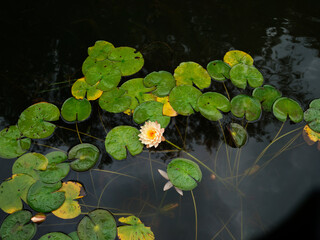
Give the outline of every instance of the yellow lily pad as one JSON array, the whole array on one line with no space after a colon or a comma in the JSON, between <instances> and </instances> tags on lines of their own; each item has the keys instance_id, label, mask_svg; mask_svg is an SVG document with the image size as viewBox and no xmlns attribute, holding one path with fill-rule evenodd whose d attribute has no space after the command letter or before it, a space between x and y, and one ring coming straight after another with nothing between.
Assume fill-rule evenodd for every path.
<instances>
[{"instance_id":1,"label":"yellow lily pad","mask_svg":"<svg viewBox=\"0 0 320 240\"><path fill-rule=\"evenodd\" d=\"M253 65L253 58L248 54L242 51L237 50L233 50L226 53L223 60L232 67L237 64L242 63L251 66Z\"/></svg>"},{"instance_id":2,"label":"yellow lily pad","mask_svg":"<svg viewBox=\"0 0 320 240\"><path fill-rule=\"evenodd\" d=\"M156 100L158 102L160 102L164 104L163 107L163 112L162 112L164 116L168 116L173 117L177 116L178 114L172 107L169 101L169 96L165 96L167 97L157 97Z\"/></svg>"},{"instance_id":3,"label":"yellow lily pad","mask_svg":"<svg viewBox=\"0 0 320 240\"><path fill-rule=\"evenodd\" d=\"M155 239L154 235L150 228L151 227L146 227L141 221L140 219L134 216L130 216L125 218L123 217L119 218L119 222L127 224L128 225L120 226L118 228L118 236L120 240L151 240Z\"/></svg>"},{"instance_id":4,"label":"yellow lily pad","mask_svg":"<svg viewBox=\"0 0 320 240\"><path fill-rule=\"evenodd\" d=\"M99 83L94 84L96 85L90 86L85 80L85 78L80 78L74 83L71 89L71 92L73 96L77 99L84 99L87 95L87 99L90 101L96 100L97 99L102 95L103 91L96 88Z\"/></svg>"}]
</instances>

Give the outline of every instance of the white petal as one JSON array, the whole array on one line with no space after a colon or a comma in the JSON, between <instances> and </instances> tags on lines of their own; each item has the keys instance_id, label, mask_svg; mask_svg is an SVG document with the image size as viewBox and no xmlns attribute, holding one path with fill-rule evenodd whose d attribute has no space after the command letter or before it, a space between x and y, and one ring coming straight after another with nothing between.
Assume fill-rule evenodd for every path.
<instances>
[{"instance_id":1,"label":"white petal","mask_svg":"<svg viewBox=\"0 0 320 240\"><path fill-rule=\"evenodd\" d=\"M183 196L183 191L180 189L176 187L175 186L175 190L182 196Z\"/></svg>"},{"instance_id":2,"label":"white petal","mask_svg":"<svg viewBox=\"0 0 320 240\"><path fill-rule=\"evenodd\" d=\"M172 187L173 187L173 185L169 180L165 185L163 189L163 191L166 191Z\"/></svg>"},{"instance_id":3,"label":"white petal","mask_svg":"<svg viewBox=\"0 0 320 240\"><path fill-rule=\"evenodd\" d=\"M162 177L163 177L167 180L169 180L168 175L166 172L160 169L158 169L158 171Z\"/></svg>"}]
</instances>

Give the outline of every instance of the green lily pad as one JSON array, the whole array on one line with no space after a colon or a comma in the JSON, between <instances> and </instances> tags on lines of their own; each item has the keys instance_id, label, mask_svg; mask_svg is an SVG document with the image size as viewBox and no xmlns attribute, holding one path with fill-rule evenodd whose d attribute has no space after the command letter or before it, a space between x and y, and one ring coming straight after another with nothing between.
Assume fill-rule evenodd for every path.
<instances>
[{"instance_id":1,"label":"green lily pad","mask_svg":"<svg viewBox=\"0 0 320 240\"><path fill-rule=\"evenodd\" d=\"M201 96L202 92L195 88L195 87L187 85L183 85L181 86L177 86L171 90L169 97L169 100L173 108L178 114L185 115L190 115L194 113L194 111L199 111L197 104L198 98Z\"/></svg>"},{"instance_id":2,"label":"green lily pad","mask_svg":"<svg viewBox=\"0 0 320 240\"><path fill-rule=\"evenodd\" d=\"M157 121L161 126L163 128L165 128L170 122L170 117L166 116L163 115L163 103L158 102L154 101L150 101L140 104L135 110L133 116L133 120L138 124L144 123L145 121L149 120L153 122Z\"/></svg>"},{"instance_id":3,"label":"green lily pad","mask_svg":"<svg viewBox=\"0 0 320 240\"><path fill-rule=\"evenodd\" d=\"M59 151L55 151L51 152L44 156L48 159L48 165L45 171L38 171L39 176L41 181L45 183L55 183L59 181L60 181L67 176L70 170L70 166L69 163L62 163L67 160L67 156L64 152Z\"/></svg>"},{"instance_id":4,"label":"green lily pad","mask_svg":"<svg viewBox=\"0 0 320 240\"><path fill-rule=\"evenodd\" d=\"M61 188L62 184L63 183L59 182L52 184L48 184L42 182L42 181L38 181L32 185L29 189L27 196L27 202L32 209L36 211L44 213L49 212L50 212L57 209L64 203L65 199L65 194L62 192L56 192Z\"/></svg>"},{"instance_id":5,"label":"green lily pad","mask_svg":"<svg viewBox=\"0 0 320 240\"><path fill-rule=\"evenodd\" d=\"M145 86L149 88L152 87L156 86L157 88L152 93L155 95L159 97L163 97L169 95L169 94L172 89L172 88L176 86L175 80L171 73L170 73L166 71L160 71L158 72L153 72L149 74L145 77L143 82Z\"/></svg>"},{"instance_id":6,"label":"green lily pad","mask_svg":"<svg viewBox=\"0 0 320 240\"><path fill-rule=\"evenodd\" d=\"M224 62L220 60L216 60L208 63L207 68L207 70L210 76L215 80L219 81L223 81L230 78L229 71L230 73L230 66Z\"/></svg>"},{"instance_id":7,"label":"green lily pad","mask_svg":"<svg viewBox=\"0 0 320 240\"><path fill-rule=\"evenodd\" d=\"M236 147L239 148L246 144L248 136L247 131L240 125L236 123L231 123L229 128L228 126L228 130L230 134L231 138L233 141Z\"/></svg>"},{"instance_id":8,"label":"green lily pad","mask_svg":"<svg viewBox=\"0 0 320 240\"><path fill-rule=\"evenodd\" d=\"M23 206L21 199L23 199L26 203L26 196L28 191L30 187L35 181L31 176L24 174L16 174L12 176L12 177L1 183L0 188L0 208L5 212L10 214L17 211L22 210Z\"/></svg>"},{"instance_id":9,"label":"green lily pad","mask_svg":"<svg viewBox=\"0 0 320 240\"><path fill-rule=\"evenodd\" d=\"M264 110L269 112L272 110L272 106L275 101L282 96L281 92L272 86L268 85L263 85L265 86L254 89L252 96L258 99L261 103Z\"/></svg>"},{"instance_id":10,"label":"green lily pad","mask_svg":"<svg viewBox=\"0 0 320 240\"><path fill-rule=\"evenodd\" d=\"M49 103L44 102L40 102L29 107L21 113L18 122L18 127L24 136L34 139L39 139L48 137L53 134L56 126L48 121L57 121L60 116L60 112L58 108L54 105Z\"/></svg>"},{"instance_id":11,"label":"green lily pad","mask_svg":"<svg viewBox=\"0 0 320 240\"><path fill-rule=\"evenodd\" d=\"M3 129L0 133L0 157L9 159L18 157L25 153L30 147L31 143L31 141L29 138L25 138L16 125L14 125Z\"/></svg>"},{"instance_id":12,"label":"green lily pad","mask_svg":"<svg viewBox=\"0 0 320 240\"><path fill-rule=\"evenodd\" d=\"M188 191L194 189L202 179L202 173L198 165L194 162L190 160L182 158L177 158L175 159L174 159L168 164L167 169L168 178L174 186L182 190Z\"/></svg>"},{"instance_id":13,"label":"green lily pad","mask_svg":"<svg viewBox=\"0 0 320 240\"><path fill-rule=\"evenodd\" d=\"M69 97L63 104L61 108L61 114L64 120L68 121L69 122L79 121L83 121L87 119L90 116L91 112L91 106L90 102L86 99L78 100L73 97Z\"/></svg>"},{"instance_id":14,"label":"green lily pad","mask_svg":"<svg viewBox=\"0 0 320 240\"><path fill-rule=\"evenodd\" d=\"M249 121L253 121L258 120L261 114L261 105L258 99L245 95L236 95L231 101L231 111L234 116L241 118L245 115L246 119Z\"/></svg>"},{"instance_id":15,"label":"green lily pad","mask_svg":"<svg viewBox=\"0 0 320 240\"><path fill-rule=\"evenodd\" d=\"M309 109L304 112L304 119L307 123L308 122L309 127L314 131L318 133L320 133L320 99L316 99L312 101L309 106Z\"/></svg>"},{"instance_id":16,"label":"green lily pad","mask_svg":"<svg viewBox=\"0 0 320 240\"><path fill-rule=\"evenodd\" d=\"M128 240L126 239L135 240L151 240L155 239L154 235L150 228L151 227L146 227L141 221L140 219L134 216L130 216L126 218L122 217L118 219L119 222L127 224L128 225L119 226L118 229L118 236L120 240Z\"/></svg>"},{"instance_id":17,"label":"green lily pad","mask_svg":"<svg viewBox=\"0 0 320 240\"><path fill-rule=\"evenodd\" d=\"M92 58L97 61L101 61L107 58L110 53L114 48L113 44L112 44L109 42L101 40L97 41L96 41L94 46L88 48L88 55Z\"/></svg>"},{"instance_id":18,"label":"green lily pad","mask_svg":"<svg viewBox=\"0 0 320 240\"><path fill-rule=\"evenodd\" d=\"M116 222L113 216L109 211L101 209L96 209L83 218L78 225L77 231L80 240L113 240L116 238L117 230Z\"/></svg>"},{"instance_id":19,"label":"green lily pad","mask_svg":"<svg viewBox=\"0 0 320 240\"><path fill-rule=\"evenodd\" d=\"M26 174L32 177L36 180L40 179L39 178L38 171L36 170L45 170L47 167L48 163L48 159L44 156L42 154L36 153L27 153L18 158L13 165L12 170L12 174Z\"/></svg>"},{"instance_id":20,"label":"green lily pad","mask_svg":"<svg viewBox=\"0 0 320 240\"><path fill-rule=\"evenodd\" d=\"M134 156L142 152L143 148L143 144L139 141L139 137L137 136L141 133L140 132L139 130L133 127L129 126L120 126L113 128L107 135L105 141L105 146L106 150L111 156L117 160L121 160L126 158L127 156L127 152L126 148L127 148L131 155Z\"/></svg>"},{"instance_id":21,"label":"green lily pad","mask_svg":"<svg viewBox=\"0 0 320 240\"><path fill-rule=\"evenodd\" d=\"M253 65L253 61L252 57L248 54L242 51L237 50L233 50L228 52L227 52L224 57L224 61L232 67L236 65L237 64L242 63L251 66Z\"/></svg>"},{"instance_id":22,"label":"green lily pad","mask_svg":"<svg viewBox=\"0 0 320 240\"><path fill-rule=\"evenodd\" d=\"M72 238L65 234L60 232L50 232L52 233L48 233L44 235L40 238L38 239L41 240L72 240Z\"/></svg>"},{"instance_id":23,"label":"green lily pad","mask_svg":"<svg viewBox=\"0 0 320 240\"><path fill-rule=\"evenodd\" d=\"M19 211L12 214L6 217L1 226L0 231L0 235L1 239L6 240L31 240L35 234L37 229L36 223L30 222L30 220L32 216L31 212L30 212L26 210L22 210L24 211Z\"/></svg>"},{"instance_id":24,"label":"green lily pad","mask_svg":"<svg viewBox=\"0 0 320 240\"><path fill-rule=\"evenodd\" d=\"M120 89L124 90L126 91L126 95L131 97L131 104L129 108L133 110L140 104L143 102L147 101L154 100L154 96L153 95L149 93L155 89L155 87L150 88L146 88L143 83L144 78L137 78L129 80L121 85Z\"/></svg>"},{"instance_id":25,"label":"green lily pad","mask_svg":"<svg viewBox=\"0 0 320 240\"><path fill-rule=\"evenodd\" d=\"M70 233L67 235L73 239L71 240L79 240L78 234L77 231L75 231Z\"/></svg>"},{"instance_id":26,"label":"green lily pad","mask_svg":"<svg viewBox=\"0 0 320 240\"><path fill-rule=\"evenodd\" d=\"M215 92L209 92L202 94L198 99L198 100L197 104L200 112L204 117L212 121L217 121L223 118L223 117L222 113L218 110L220 110L223 112L229 112L231 108L231 105L228 99L223 95L219 93Z\"/></svg>"},{"instance_id":27,"label":"green lily pad","mask_svg":"<svg viewBox=\"0 0 320 240\"><path fill-rule=\"evenodd\" d=\"M210 86L211 82L211 78L207 71L200 65L198 63L192 62L182 62L174 71L174 77L176 80L176 84L177 86L182 85L193 85L193 83L200 89L206 88Z\"/></svg>"},{"instance_id":28,"label":"green lily pad","mask_svg":"<svg viewBox=\"0 0 320 240\"><path fill-rule=\"evenodd\" d=\"M72 85L71 92L73 96L77 99L84 99L86 96L89 101L97 100L95 99L97 99L102 95L103 91L97 88L98 83L92 86L88 84L85 80L85 78L80 78Z\"/></svg>"},{"instance_id":29,"label":"green lily pad","mask_svg":"<svg viewBox=\"0 0 320 240\"><path fill-rule=\"evenodd\" d=\"M91 144L86 143L82 143L75 146L69 151L68 156L69 159L74 161L70 163L71 168L76 171L86 171L93 167L99 159L100 153L99 149L95 146Z\"/></svg>"},{"instance_id":30,"label":"green lily pad","mask_svg":"<svg viewBox=\"0 0 320 240\"><path fill-rule=\"evenodd\" d=\"M103 93L99 100L99 104L101 108L109 112L115 113L119 113L124 111L126 110L130 107L131 103L131 97L127 95L126 96L126 91L123 89L115 88L111 90Z\"/></svg>"},{"instance_id":31,"label":"green lily pad","mask_svg":"<svg viewBox=\"0 0 320 240\"><path fill-rule=\"evenodd\" d=\"M297 123L302 121L303 119L303 111L300 105L295 101L291 99L286 97L283 97L276 100L273 105L273 113L276 118L280 121L285 122L287 119L287 115L293 122Z\"/></svg>"},{"instance_id":32,"label":"green lily pad","mask_svg":"<svg viewBox=\"0 0 320 240\"><path fill-rule=\"evenodd\" d=\"M240 63L231 68L230 73L230 79L234 86L239 87L237 88L245 89L247 85L247 81L251 87L255 88L259 87L263 84L264 78L263 80L263 75L253 66L249 66L245 64Z\"/></svg>"},{"instance_id":33,"label":"green lily pad","mask_svg":"<svg viewBox=\"0 0 320 240\"><path fill-rule=\"evenodd\" d=\"M115 66L119 68L122 74L122 76L128 76L136 73L142 68L144 64L144 60L142 54L135 49L130 47L117 47L119 48L114 48L111 52L108 57L109 60L113 62Z\"/></svg>"}]
</instances>

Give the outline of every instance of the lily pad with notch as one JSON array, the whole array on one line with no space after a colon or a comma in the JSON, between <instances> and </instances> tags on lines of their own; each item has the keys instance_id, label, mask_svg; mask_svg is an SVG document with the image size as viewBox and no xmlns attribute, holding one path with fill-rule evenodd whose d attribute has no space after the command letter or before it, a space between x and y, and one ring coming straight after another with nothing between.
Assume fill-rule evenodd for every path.
<instances>
[{"instance_id":1,"label":"lily pad with notch","mask_svg":"<svg viewBox=\"0 0 320 240\"><path fill-rule=\"evenodd\" d=\"M152 93L157 96L159 97L163 97L169 95L169 94L172 89L172 88L176 86L175 80L171 73L170 73L166 71L160 71L158 72L153 72L149 74L145 77L143 82L145 86L149 88L152 87L156 86L156 88Z\"/></svg>"},{"instance_id":2,"label":"lily pad with notch","mask_svg":"<svg viewBox=\"0 0 320 240\"><path fill-rule=\"evenodd\" d=\"M282 96L281 92L274 87L270 85L264 85L263 87L259 87L253 90L252 96L256 98L261 102L262 108L266 111L270 112L272 110L272 106L276 100Z\"/></svg>"},{"instance_id":3,"label":"lily pad with notch","mask_svg":"<svg viewBox=\"0 0 320 240\"><path fill-rule=\"evenodd\" d=\"M150 101L140 104L135 110L133 116L133 120L138 124L140 124L145 122L149 120L153 122L157 121L161 126L161 128L165 128L170 122L170 117L166 116L163 115L163 103L162 103L155 101Z\"/></svg>"},{"instance_id":4,"label":"lily pad with notch","mask_svg":"<svg viewBox=\"0 0 320 240\"><path fill-rule=\"evenodd\" d=\"M86 99L79 100L73 97L70 97L64 102L61 108L61 114L64 120L69 121L67 122L83 121L90 117L91 111L91 106L90 102Z\"/></svg>"},{"instance_id":5,"label":"lily pad with notch","mask_svg":"<svg viewBox=\"0 0 320 240\"><path fill-rule=\"evenodd\" d=\"M223 60L232 67L240 63L245 64L251 66L253 65L253 58L248 54L242 51L238 50L231 50L226 53Z\"/></svg>"},{"instance_id":6,"label":"lily pad with notch","mask_svg":"<svg viewBox=\"0 0 320 240\"><path fill-rule=\"evenodd\" d=\"M182 62L174 71L174 77L176 81L176 85L178 86L183 85L188 85L192 86L194 84L200 89L206 88L210 86L211 82L211 78L207 71L202 66L197 63L193 62Z\"/></svg>"},{"instance_id":7,"label":"lily pad with notch","mask_svg":"<svg viewBox=\"0 0 320 240\"><path fill-rule=\"evenodd\" d=\"M116 222L113 216L109 211L101 209L97 209L92 211L87 215L86 216L85 215L79 223L77 229L78 235L80 240L94 239L97 240L113 240L116 238L117 230Z\"/></svg>"},{"instance_id":8,"label":"lily pad with notch","mask_svg":"<svg viewBox=\"0 0 320 240\"><path fill-rule=\"evenodd\" d=\"M0 133L0 157L10 159L18 157L25 153L30 147L31 145L31 139L24 137L16 125L13 125L3 129Z\"/></svg>"},{"instance_id":9,"label":"lily pad with notch","mask_svg":"<svg viewBox=\"0 0 320 240\"><path fill-rule=\"evenodd\" d=\"M258 99L254 98L250 96L240 94L240 95L235 96L231 101L231 111L233 115L239 118L245 117L249 122L253 121L258 120L260 116L262 111L261 109L261 105Z\"/></svg>"},{"instance_id":10,"label":"lily pad with notch","mask_svg":"<svg viewBox=\"0 0 320 240\"><path fill-rule=\"evenodd\" d=\"M247 85L247 81L251 87L255 88L259 87L263 84L264 78L263 80L263 75L254 66L250 66L242 63L240 63L231 68L230 73L230 79L234 86L239 87L237 88L245 89Z\"/></svg>"},{"instance_id":11,"label":"lily pad with notch","mask_svg":"<svg viewBox=\"0 0 320 240\"><path fill-rule=\"evenodd\" d=\"M220 60L216 60L208 63L207 68L207 70L209 74L214 80L219 81L223 81L230 78L229 72L230 72L231 67L226 63Z\"/></svg>"},{"instance_id":12,"label":"lily pad with notch","mask_svg":"<svg viewBox=\"0 0 320 240\"><path fill-rule=\"evenodd\" d=\"M88 48L88 55L92 58L97 61L101 61L106 59L110 53L114 48L113 44L109 42L101 40L99 40L95 42L94 46Z\"/></svg>"},{"instance_id":13,"label":"lily pad with notch","mask_svg":"<svg viewBox=\"0 0 320 240\"><path fill-rule=\"evenodd\" d=\"M231 108L231 105L229 100L223 95L219 93L215 92L206 92L199 97L197 103L200 113L206 118L212 121L217 121L223 118L223 114L219 111L225 112L229 112Z\"/></svg>"},{"instance_id":14,"label":"lily pad with notch","mask_svg":"<svg viewBox=\"0 0 320 240\"><path fill-rule=\"evenodd\" d=\"M309 108L304 113L304 119L307 123L308 121L308 126L314 131L318 133L320 133L320 99L315 99L310 103Z\"/></svg>"},{"instance_id":15,"label":"lily pad with notch","mask_svg":"<svg viewBox=\"0 0 320 240\"><path fill-rule=\"evenodd\" d=\"M24 136L34 139L39 139L48 137L53 134L56 126L49 121L57 121L60 116L60 112L58 108L54 105L50 103L44 102L40 102L32 105L22 112L19 118L18 123L18 127Z\"/></svg>"},{"instance_id":16,"label":"lily pad with notch","mask_svg":"<svg viewBox=\"0 0 320 240\"><path fill-rule=\"evenodd\" d=\"M202 92L194 87L193 86L185 85L180 85L182 86L177 86L171 90L169 97L169 100L174 110L179 114L187 116L193 114L195 110L196 111L199 111L197 103L199 97L201 96Z\"/></svg>"},{"instance_id":17,"label":"lily pad with notch","mask_svg":"<svg viewBox=\"0 0 320 240\"><path fill-rule=\"evenodd\" d=\"M30 222L30 220L32 216L31 212L26 210L22 210L14 213L6 217L3 222L0 229L0 235L1 239L6 240L31 240L34 236L36 234L37 228L36 224L32 222Z\"/></svg>"},{"instance_id":18,"label":"lily pad with notch","mask_svg":"<svg viewBox=\"0 0 320 240\"><path fill-rule=\"evenodd\" d=\"M202 179L202 173L198 165L194 162L190 160L183 158L177 158L175 159L174 159L168 164L167 169L168 178L174 186L182 190L186 191L194 189Z\"/></svg>"},{"instance_id":19,"label":"lily pad with notch","mask_svg":"<svg viewBox=\"0 0 320 240\"><path fill-rule=\"evenodd\" d=\"M129 240L127 239L136 240L140 240L138 239L145 240L154 240L155 238L153 233L150 228L151 227L146 227L141 221L140 219L134 216L130 216L128 217L122 217L118 219L118 221L127 225L118 226L118 236L120 240Z\"/></svg>"},{"instance_id":20,"label":"lily pad with notch","mask_svg":"<svg viewBox=\"0 0 320 240\"><path fill-rule=\"evenodd\" d=\"M61 232L50 232L52 233L48 233L39 238L38 240L71 240L73 239L69 236Z\"/></svg>"},{"instance_id":21,"label":"lily pad with notch","mask_svg":"<svg viewBox=\"0 0 320 240\"><path fill-rule=\"evenodd\" d=\"M280 121L284 122L286 121L288 116L289 116L290 120L296 123L301 122L303 119L303 111L299 103L294 100L290 98L284 97L283 97L276 100L273 105L273 113L276 118Z\"/></svg>"},{"instance_id":22,"label":"lily pad with notch","mask_svg":"<svg viewBox=\"0 0 320 240\"><path fill-rule=\"evenodd\" d=\"M97 100L95 99L97 99L102 95L103 91L99 89L97 89L98 83L92 86L88 84L85 80L85 78L80 78L72 85L71 92L73 96L77 99L84 99L86 96L89 101Z\"/></svg>"},{"instance_id":23,"label":"lily pad with notch","mask_svg":"<svg viewBox=\"0 0 320 240\"><path fill-rule=\"evenodd\" d=\"M77 145L70 149L69 154L68 152L68 157L70 160L74 160L70 163L70 166L73 170L78 171L86 171L93 167L99 159L100 153L99 149L95 146L91 144L87 143L83 143Z\"/></svg>"},{"instance_id":24,"label":"lily pad with notch","mask_svg":"<svg viewBox=\"0 0 320 240\"><path fill-rule=\"evenodd\" d=\"M115 113L119 113L124 111L128 109L130 107L132 98L130 96L126 95L126 91L123 89L115 88L111 90L103 93L99 100L99 104L101 108L109 112Z\"/></svg>"},{"instance_id":25,"label":"lily pad with notch","mask_svg":"<svg viewBox=\"0 0 320 240\"><path fill-rule=\"evenodd\" d=\"M121 160L126 158L127 156L127 149L132 156L134 156L142 152L143 148L143 144L139 141L139 137L137 136L141 133L140 132L139 130L133 127L129 126L119 126L114 128L110 131L108 133L105 140L105 146L106 150L111 156L117 160Z\"/></svg>"},{"instance_id":26,"label":"lily pad with notch","mask_svg":"<svg viewBox=\"0 0 320 240\"><path fill-rule=\"evenodd\" d=\"M231 123L229 127L227 127L230 137L232 140L232 141L237 148L239 148L245 145L247 141L248 137L248 134L245 128L243 128L240 124L236 123Z\"/></svg>"}]
</instances>

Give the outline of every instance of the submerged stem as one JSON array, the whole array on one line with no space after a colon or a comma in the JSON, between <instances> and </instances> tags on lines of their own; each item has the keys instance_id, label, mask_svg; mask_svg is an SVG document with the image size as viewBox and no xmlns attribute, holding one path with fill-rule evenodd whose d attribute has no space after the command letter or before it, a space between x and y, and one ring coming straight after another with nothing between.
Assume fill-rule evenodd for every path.
<instances>
[{"instance_id":1,"label":"submerged stem","mask_svg":"<svg viewBox=\"0 0 320 240\"><path fill-rule=\"evenodd\" d=\"M195 198L192 189L191 192L190 190L193 201L195 214L195 239L197 240L197 232L198 228L197 227L198 223L197 216L197 210Z\"/></svg>"}]
</instances>

